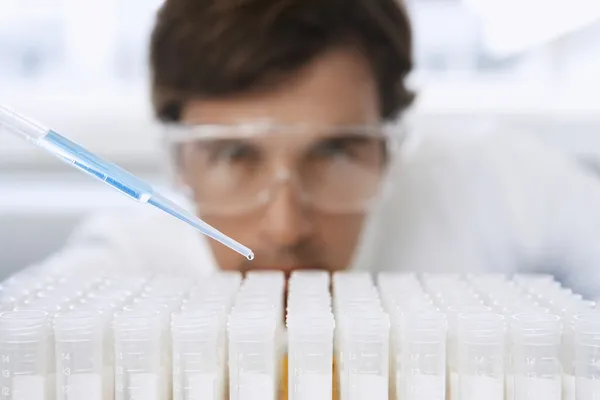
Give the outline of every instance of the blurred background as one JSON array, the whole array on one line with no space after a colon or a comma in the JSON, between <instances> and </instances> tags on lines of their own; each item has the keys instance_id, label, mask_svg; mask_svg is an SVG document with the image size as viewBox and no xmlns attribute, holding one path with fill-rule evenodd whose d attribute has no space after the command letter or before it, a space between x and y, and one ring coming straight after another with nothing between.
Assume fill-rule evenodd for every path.
<instances>
[{"instance_id":1,"label":"blurred background","mask_svg":"<svg viewBox=\"0 0 600 400\"><path fill-rule=\"evenodd\" d=\"M407 4L414 23L417 70L410 80L420 94L415 113L415 126L423 131L440 129L450 123L475 129L520 132L558 147L585 167L598 171L600 181L600 2L591 0L410 0ZM41 120L94 151L159 184L165 183L156 126L153 122L148 101L147 41L155 13L162 1L156 0L0 0L0 99ZM97 207L119 207L129 201L65 167L36 149L5 135L0 142L0 277L42 258L61 245L82 215Z\"/></svg>"}]
</instances>

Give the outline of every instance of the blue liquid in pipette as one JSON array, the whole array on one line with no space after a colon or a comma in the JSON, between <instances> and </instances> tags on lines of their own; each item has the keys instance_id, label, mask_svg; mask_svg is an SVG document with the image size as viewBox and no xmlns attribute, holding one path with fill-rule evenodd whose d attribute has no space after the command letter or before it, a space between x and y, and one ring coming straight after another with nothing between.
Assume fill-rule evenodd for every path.
<instances>
[{"instance_id":1,"label":"blue liquid in pipette","mask_svg":"<svg viewBox=\"0 0 600 400\"><path fill-rule=\"evenodd\" d=\"M50 130L40 141L39 145L49 150L56 155L62 158L66 162L72 165L96 178L101 180L131 198L144 203L150 198L153 192L152 188L136 177L121 168L98 157L79 145Z\"/></svg>"},{"instance_id":2,"label":"blue liquid in pipette","mask_svg":"<svg viewBox=\"0 0 600 400\"><path fill-rule=\"evenodd\" d=\"M153 188L133 175L119 167L91 153L84 148L53 131L49 130L47 134L38 140L38 145L46 149L63 160L90 175L102 181L129 197L139 202L151 204L181 221L191 225L205 234L210 231L213 238L243 254L251 261L255 255L247 248L224 235L197 218L190 218L189 213L159 194L153 192Z\"/></svg>"}]
</instances>

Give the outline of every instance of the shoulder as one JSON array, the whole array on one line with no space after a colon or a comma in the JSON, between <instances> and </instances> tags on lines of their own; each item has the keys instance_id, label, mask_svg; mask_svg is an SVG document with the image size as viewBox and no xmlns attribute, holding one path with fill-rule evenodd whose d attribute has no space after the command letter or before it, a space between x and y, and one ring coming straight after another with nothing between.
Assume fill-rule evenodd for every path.
<instances>
[{"instance_id":1,"label":"shoulder","mask_svg":"<svg viewBox=\"0 0 600 400\"><path fill-rule=\"evenodd\" d=\"M131 207L115 210L100 211L88 216L73 233L70 240L71 245L90 244L102 246L109 249L123 260L130 268L152 270L159 272L181 272L194 274L208 272L214 268L214 263L206 240L197 231L183 223L151 207L143 205L132 205Z\"/></svg>"},{"instance_id":2,"label":"shoulder","mask_svg":"<svg viewBox=\"0 0 600 400\"><path fill-rule=\"evenodd\" d=\"M451 162L467 162L476 160L480 162L484 159L488 164L495 163L511 164L515 161L529 164L533 166L546 167L550 164L562 167L572 167L570 158L566 152L559 148L527 134L517 132L513 133L509 132L475 132L455 130L446 131L415 133L409 143L406 150L402 154L403 163Z\"/></svg>"},{"instance_id":3,"label":"shoulder","mask_svg":"<svg viewBox=\"0 0 600 400\"><path fill-rule=\"evenodd\" d=\"M555 235L560 234L558 215L585 215L587 207L580 207L590 195L596 197L600 192L600 184L564 152L533 138L518 134L478 134L453 131L419 136L405 147L390 172L389 190L381 208L376 210L369 226L369 238L375 237L377 242L387 244L388 249L381 249L384 258L405 260L404 265L447 266L454 258L460 266L488 263L491 254L498 264L515 265L521 263L516 257L534 258L543 253ZM564 190L572 186L577 189Z\"/></svg>"},{"instance_id":4,"label":"shoulder","mask_svg":"<svg viewBox=\"0 0 600 400\"><path fill-rule=\"evenodd\" d=\"M402 151L393 171L394 179L401 183L421 180L420 184L443 180L448 184L438 186L438 191L450 187L449 182L462 187L465 183L470 190L481 188L495 192L499 191L533 195L547 195L546 190L554 191L556 187L564 184L577 185L593 191L598 184L597 178L571 155L567 151L552 145L530 135L518 132L486 133L475 133L452 130L447 132L416 134L412 142Z\"/></svg>"}]
</instances>

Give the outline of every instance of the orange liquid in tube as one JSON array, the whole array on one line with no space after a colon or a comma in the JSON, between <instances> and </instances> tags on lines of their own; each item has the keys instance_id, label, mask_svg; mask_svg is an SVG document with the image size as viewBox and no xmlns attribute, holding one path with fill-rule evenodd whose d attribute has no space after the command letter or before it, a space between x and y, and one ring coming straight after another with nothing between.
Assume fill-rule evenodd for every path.
<instances>
[{"instance_id":1,"label":"orange liquid in tube","mask_svg":"<svg viewBox=\"0 0 600 400\"><path fill-rule=\"evenodd\" d=\"M285 355L282 360L281 377L281 382L279 394L279 400L288 400L288 357L289 356ZM334 357L332 366L333 370L333 387L332 400L338 400L339 398L338 392L339 388L339 385L337 377L337 372L336 363Z\"/></svg>"}]
</instances>

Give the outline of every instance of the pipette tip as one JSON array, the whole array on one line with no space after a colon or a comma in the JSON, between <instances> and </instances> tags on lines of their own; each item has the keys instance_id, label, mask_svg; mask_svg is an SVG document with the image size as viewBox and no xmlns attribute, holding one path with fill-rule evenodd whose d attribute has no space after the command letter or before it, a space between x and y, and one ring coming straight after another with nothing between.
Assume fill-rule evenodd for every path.
<instances>
[{"instance_id":1,"label":"pipette tip","mask_svg":"<svg viewBox=\"0 0 600 400\"><path fill-rule=\"evenodd\" d=\"M247 259L249 260L253 260L254 258L254 254L255 253L251 252L247 255Z\"/></svg>"}]
</instances>

